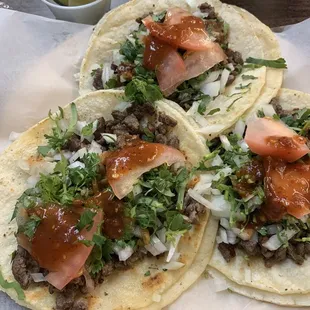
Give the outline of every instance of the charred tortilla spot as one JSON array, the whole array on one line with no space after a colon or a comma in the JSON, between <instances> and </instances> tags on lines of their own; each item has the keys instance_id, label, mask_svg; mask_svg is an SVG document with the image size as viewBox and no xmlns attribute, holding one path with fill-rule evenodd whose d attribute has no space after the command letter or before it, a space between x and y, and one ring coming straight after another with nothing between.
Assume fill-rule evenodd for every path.
<instances>
[{"instance_id":1,"label":"charred tortilla spot","mask_svg":"<svg viewBox=\"0 0 310 310\"><path fill-rule=\"evenodd\" d=\"M151 290L157 287L160 287L165 281L165 275L162 273L157 273L157 274L149 278L149 279L142 283L142 286L146 289Z\"/></svg>"}]
</instances>

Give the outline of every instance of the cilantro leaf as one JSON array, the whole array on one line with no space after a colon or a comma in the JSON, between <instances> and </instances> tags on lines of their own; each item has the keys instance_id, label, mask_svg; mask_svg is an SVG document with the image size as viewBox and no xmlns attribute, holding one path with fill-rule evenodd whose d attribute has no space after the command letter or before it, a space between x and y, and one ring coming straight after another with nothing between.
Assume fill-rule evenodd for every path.
<instances>
[{"instance_id":1,"label":"cilantro leaf","mask_svg":"<svg viewBox=\"0 0 310 310\"><path fill-rule=\"evenodd\" d=\"M42 220L41 218L36 215L31 215L29 219L26 223L22 228L23 233L30 239L32 239L33 238L37 228L40 224Z\"/></svg>"},{"instance_id":2,"label":"cilantro leaf","mask_svg":"<svg viewBox=\"0 0 310 310\"><path fill-rule=\"evenodd\" d=\"M47 155L50 151L52 149L51 146L39 146L38 149L38 153L44 157L47 156Z\"/></svg>"},{"instance_id":3,"label":"cilantro leaf","mask_svg":"<svg viewBox=\"0 0 310 310\"><path fill-rule=\"evenodd\" d=\"M235 87L236 90L240 90L249 88L249 87L252 83L251 82L245 85L240 84L239 86Z\"/></svg>"},{"instance_id":4,"label":"cilantro leaf","mask_svg":"<svg viewBox=\"0 0 310 310\"><path fill-rule=\"evenodd\" d=\"M95 123L90 123L88 124L82 128L81 133L84 136L91 136L93 132L94 124Z\"/></svg>"},{"instance_id":5,"label":"cilantro leaf","mask_svg":"<svg viewBox=\"0 0 310 310\"><path fill-rule=\"evenodd\" d=\"M0 270L0 286L4 288L5 289L14 289L16 291L18 299L21 300L25 300L25 294L19 283L15 281L11 282L8 282L8 281L4 279L2 272Z\"/></svg>"},{"instance_id":6,"label":"cilantro leaf","mask_svg":"<svg viewBox=\"0 0 310 310\"><path fill-rule=\"evenodd\" d=\"M147 272L145 272L144 276L147 277L151 275L151 273L149 269Z\"/></svg>"},{"instance_id":7,"label":"cilantro leaf","mask_svg":"<svg viewBox=\"0 0 310 310\"><path fill-rule=\"evenodd\" d=\"M252 75L248 75L244 74L240 77L242 77L242 79L246 81L247 80L254 80L258 79L258 78Z\"/></svg>"},{"instance_id":8,"label":"cilantro leaf","mask_svg":"<svg viewBox=\"0 0 310 310\"><path fill-rule=\"evenodd\" d=\"M166 220L165 225L167 228L166 236L168 241L173 242L174 242L176 235L183 234L187 231L191 229L191 225L184 220L183 215L176 211L168 211L166 214Z\"/></svg>"},{"instance_id":9,"label":"cilantro leaf","mask_svg":"<svg viewBox=\"0 0 310 310\"><path fill-rule=\"evenodd\" d=\"M152 17L153 21L158 22L163 22L165 18L167 12L166 11L162 11L164 12L157 14L153 14Z\"/></svg>"},{"instance_id":10,"label":"cilantro leaf","mask_svg":"<svg viewBox=\"0 0 310 310\"><path fill-rule=\"evenodd\" d=\"M87 231L90 231L92 229L94 222L93 218L94 218L96 214L97 213L92 211L88 209L83 212L77 225L76 224L76 229L80 231L82 231L85 227Z\"/></svg>"},{"instance_id":11,"label":"cilantro leaf","mask_svg":"<svg viewBox=\"0 0 310 310\"><path fill-rule=\"evenodd\" d=\"M199 114L204 115L205 111L206 113L206 108L209 103L210 103L211 99L211 97L207 95L207 96L204 97L201 101L199 105L197 110Z\"/></svg>"},{"instance_id":12,"label":"cilantro leaf","mask_svg":"<svg viewBox=\"0 0 310 310\"><path fill-rule=\"evenodd\" d=\"M280 58L276 60L267 60L250 57L246 59L246 64L243 66L246 68L254 68L251 65L252 63L255 67L259 67L264 66L274 68L287 69L287 65L285 60L284 58ZM247 64L251 64L249 65Z\"/></svg>"},{"instance_id":13,"label":"cilantro leaf","mask_svg":"<svg viewBox=\"0 0 310 310\"><path fill-rule=\"evenodd\" d=\"M214 108L216 109L212 109L207 115L209 116L210 115L211 116L220 111L220 108Z\"/></svg>"}]
</instances>

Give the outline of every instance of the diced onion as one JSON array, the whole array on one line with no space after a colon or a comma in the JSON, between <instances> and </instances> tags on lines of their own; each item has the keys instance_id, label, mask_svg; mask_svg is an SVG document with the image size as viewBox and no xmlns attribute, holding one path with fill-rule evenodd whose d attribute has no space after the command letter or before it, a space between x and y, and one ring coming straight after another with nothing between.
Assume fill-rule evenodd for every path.
<instances>
[{"instance_id":1,"label":"diced onion","mask_svg":"<svg viewBox=\"0 0 310 310\"><path fill-rule=\"evenodd\" d=\"M41 282L45 282L46 280L43 274L41 273L32 273L30 274L34 282L38 283Z\"/></svg>"},{"instance_id":2,"label":"diced onion","mask_svg":"<svg viewBox=\"0 0 310 310\"><path fill-rule=\"evenodd\" d=\"M282 245L283 244L281 240L279 239L278 234L277 234L270 237L267 242L263 243L262 246L263 246L269 250L272 251L274 251L280 248ZM282 230L279 234L281 239L284 240L290 240L297 232L296 230L288 229L286 230Z\"/></svg>"},{"instance_id":3,"label":"diced onion","mask_svg":"<svg viewBox=\"0 0 310 310\"><path fill-rule=\"evenodd\" d=\"M27 186L28 188L32 188L35 187L40 178L39 176L30 176L27 180L27 182L26 180Z\"/></svg>"},{"instance_id":4,"label":"diced onion","mask_svg":"<svg viewBox=\"0 0 310 310\"><path fill-rule=\"evenodd\" d=\"M216 79L217 81L221 73L221 71L219 70L215 71L213 71L209 73L207 77L203 82L205 84L211 83L216 81Z\"/></svg>"},{"instance_id":5,"label":"diced onion","mask_svg":"<svg viewBox=\"0 0 310 310\"><path fill-rule=\"evenodd\" d=\"M219 155L216 155L212 161L211 166L219 166L223 164L223 161Z\"/></svg>"},{"instance_id":6,"label":"diced onion","mask_svg":"<svg viewBox=\"0 0 310 310\"><path fill-rule=\"evenodd\" d=\"M226 231L227 233L227 239L229 244L236 244L237 242L237 236L232 230L228 230Z\"/></svg>"},{"instance_id":7,"label":"diced onion","mask_svg":"<svg viewBox=\"0 0 310 310\"><path fill-rule=\"evenodd\" d=\"M74 162L67 167L71 169L76 168L85 168L85 164L79 161L76 161Z\"/></svg>"},{"instance_id":8,"label":"diced onion","mask_svg":"<svg viewBox=\"0 0 310 310\"><path fill-rule=\"evenodd\" d=\"M130 102L129 102L121 101L123 102L119 102L115 107L114 110L117 110L123 112L129 107L132 105Z\"/></svg>"},{"instance_id":9,"label":"diced onion","mask_svg":"<svg viewBox=\"0 0 310 310\"><path fill-rule=\"evenodd\" d=\"M166 243L166 228L163 228L159 230L156 232L156 234L160 241L164 244Z\"/></svg>"},{"instance_id":10,"label":"diced onion","mask_svg":"<svg viewBox=\"0 0 310 310\"><path fill-rule=\"evenodd\" d=\"M226 230L220 227L219 230L219 235L222 241L223 242L227 244L228 244L228 240Z\"/></svg>"},{"instance_id":11,"label":"diced onion","mask_svg":"<svg viewBox=\"0 0 310 310\"><path fill-rule=\"evenodd\" d=\"M171 262L175 262L179 260L180 254L179 252L174 252L174 253L170 261Z\"/></svg>"},{"instance_id":12,"label":"diced onion","mask_svg":"<svg viewBox=\"0 0 310 310\"><path fill-rule=\"evenodd\" d=\"M115 134L105 133L103 133L101 134L104 139L108 144L113 143L115 143L117 140L117 135Z\"/></svg>"},{"instance_id":13,"label":"diced onion","mask_svg":"<svg viewBox=\"0 0 310 310\"><path fill-rule=\"evenodd\" d=\"M153 293L152 298L153 301L156 302L160 302L161 300L161 295L157 293Z\"/></svg>"},{"instance_id":14,"label":"diced onion","mask_svg":"<svg viewBox=\"0 0 310 310\"><path fill-rule=\"evenodd\" d=\"M234 71L235 68L234 67L232 63L230 63L225 66L232 71Z\"/></svg>"},{"instance_id":15,"label":"diced onion","mask_svg":"<svg viewBox=\"0 0 310 310\"><path fill-rule=\"evenodd\" d=\"M274 114L275 116L276 112L272 105L270 104L267 105L264 105L262 108L265 115L265 116L269 117L273 117Z\"/></svg>"},{"instance_id":16,"label":"diced onion","mask_svg":"<svg viewBox=\"0 0 310 310\"><path fill-rule=\"evenodd\" d=\"M235 126L234 131L233 129L233 133L238 135L242 137L243 137L243 136L245 129L246 125L244 121L240 119L239 119Z\"/></svg>"},{"instance_id":17,"label":"diced onion","mask_svg":"<svg viewBox=\"0 0 310 310\"><path fill-rule=\"evenodd\" d=\"M218 171L218 172L213 178L214 181L218 181L221 177L222 176L226 176L224 177L231 175L232 171L233 170L229 167L224 167L224 168Z\"/></svg>"},{"instance_id":18,"label":"diced onion","mask_svg":"<svg viewBox=\"0 0 310 310\"><path fill-rule=\"evenodd\" d=\"M212 183L210 182L211 183L198 182L195 186L193 190L198 193L201 194L210 194L211 192L211 187Z\"/></svg>"},{"instance_id":19,"label":"diced onion","mask_svg":"<svg viewBox=\"0 0 310 310\"><path fill-rule=\"evenodd\" d=\"M211 97L216 97L218 96L220 91L221 83L220 81L215 81L215 82L204 84L202 85L201 90L205 95L209 95Z\"/></svg>"},{"instance_id":20,"label":"diced onion","mask_svg":"<svg viewBox=\"0 0 310 310\"><path fill-rule=\"evenodd\" d=\"M169 263L164 265L162 268L164 269L171 270L177 270L183 267L186 264L179 262L173 261Z\"/></svg>"},{"instance_id":21,"label":"diced onion","mask_svg":"<svg viewBox=\"0 0 310 310\"><path fill-rule=\"evenodd\" d=\"M130 257L131 257L134 252L133 248L129 246L127 246L124 248L122 248L116 245L113 249L116 254L118 255L119 259L119 261L125 261Z\"/></svg>"},{"instance_id":22,"label":"diced onion","mask_svg":"<svg viewBox=\"0 0 310 310\"><path fill-rule=\"evenodd\" d=\"M167 249L165 245L155 236L154 235L151 237L150 244L146 245L145 246L146 250L150 252L153 256L156 256L161 254L167 251Z\"/></svg>"},{"instance_id":23,"label":"diced onion","mask_svg":"<svg viewBox=\"0 0 310 310\"><path fill-rule=\"evenodd\" d=\"M29 171L26 171L32 176L40 176L40 174L44 174L44 175L53 173L56 163L54 162L39 161L35 162L28 166L30 167Z\"/></svg>"},{"instance_id":24,"label":"diced onion","mask_svg":"<svg viewBox=\"0 0 310 310\"><path fill-rule=\"evenodd\" d=\"M249 151L249 148L246 142L244 141L246 140L240 140L242 141L238 141L238 144L242 150L242 151L247 152Z\"/></svg>"},{"instance_id":25,"label":"diced onion","mask_svg":"<svg viewBox=\"0 0 310 310\"><path fill-rule=\"evenodd\" d=\"M230 225L228 219L224 218L221 218L220 221L220 225L226 229L228 230L230 229Z\"/></svg>"},{"instance_id":26,"label":"diced onion","mask_svg":"<svg viewBox=\"0 0 310 310\"><path fill-rule=\"evenodd\" d=\"M114 75L114 71L111 68L111 64L107 64L107 63L103 65L102 72L102 82L104 86L110 79Z\"/></svg>"},{"instance_id":27,"label":"diced onion","mask_svg":"<svg viewBox=\"0 0 310 310\"><path fill-rule=\"evenodd\" d=\"M189 196L195 200L209 209L213 208L212 207L212 205L210 201L206 199L200 194L192 189L189 189L188 192Z\"/></svg>"},{"instance_id":28,"label":"diced onion","mask_svg":"<svg viewBox=\"0 0 310 310\"><path fill-rule=\"evenodd\" d=\"M170 242L170 246L169 250L166 260L167 264L168 263L170 262L175 252L181 237L181 234L180 234L175 237L175 241L174 243Z\"/></svg>"},{"instance_id":29,"label":"diced onion","mask_svg":"<svg viewBox=\"0 0 310 310\"><path fill-rule=\"evenodd\" d=\"M17 164L20 169L26 172L28 172L30 169L30 165L28 161L26 160L25 160L22 159L18 160Z\"/></svg>"},{"instance_id":30,"label":"diced onion","mask_svg":"<svg viewBox=\"0 0 310 310\"><path fill-rule=\"evenodd\" d=\"M81 135L81 132L83 128L87 125L87 122L85 121L77 121L75 133L78 135Z\"/></svg>"},{"instance_id":31,"label":"diced onion","mask_svg":"<svg viewBox=\"0 0 310 310\"><path fill-rule=\"evenodd\" d=\"M99 144L95 141L93 140L91 143L91 144L88 150L89 153L95 153L100 155L103 152L100 144Z\"/></svg>"},{"instance_id":32,"label":"diced onion","mask_svg":"<svg viewBox=\"0 0 310 310\"><path fill-rule=\"evenodd\" d=\"M223 195L219 195L221 196L212 196L211 201L211 211L213 216L220 218L224 217L225 218L229 218L230 216L231 204L227 201L225 199Z\"/></svg>"},{"instance_id":33,"label":"diced onion","mask_svg":"<svg viewBox=\"0 0 310 310\"><path fill-rule=\"evenodd\" d=\"M70 163L72 163L78 159L79 158L83 159L81 158L85 157L83 156L87 154L87 149L84 147L82 148L72 155L72 156L69 160Z\"/></svg>"},{"instance_id":34,"label":"diced onion","mask_svg":"<svg viewBox=\"0 0 310 310\"><path fill-rule=\"evenodd\" d=\"M218 189L211 189L211 194L214 195L218 196L222 194L221 193Z\"/></svg>"},{"instance_id":35,"label":"diced onion","mask_svg":"<svg viewBox=\"0 0 310 310\"><path fill-rule=\"evenodd\" d=\"M229 78L230 72L228 69L224 69L221 75L220 84L220 92L223 93L225 89L225 87L227 83Z\"/></svg>"},{"instance_id":36,"label":"diced onion","mask_svg":"<svg viewBox=\"0 0 310 310\"><path fill-rule=\"evenodd\" d=\"M219 136L219 137L223 147L226 151L231 151L232 149L232 147L227 137L228 136L222 135Z\"/></svg>"},{"instance_id":37,"label":"diced onion","mask_svg":"<svg viewBox=\"0 0 310 310\"><path fill-rule=\"evenodd\" d=\"M134 236L139 237L137 238L142 238L142 234L141 229L139 226L136 226L133 231Z\"/></svg>"},{"instance_id":38,"label":"diced onion","mask_svg":"<svg viewBox=\"0 0 310 310\"><path fill-rule=\"evenodd\" d=\"M58 153L53 156L53 159L57 161L60 161L62 158L61 154L62 155L64 156L64 158L69 159L72 157L72 152L63 152L62 154Z\"/></svg>"},{"instance_id":39,"label":"diced onion","mask_svg":"<svg viewBox=\"0 0 310 310\"><path fill-rule=\"evenodd\" d=\"M116 49L112 50L112 60L111 62L117 65L118 65L124 60L124 56L120 54L119 49Z\"/></svg>"},{"instance_id":40,"label":"diced onion","mask_svg":"<svg viewBox=\"0 0 310 310\"><path fill-rule=\"evenodd\" d=\"M192 10L196 10L197 8L197 1L195 0L186 0L187 4L189 5Z\"/></svg>"},{"instance_id":41,"label":"diced onion","mask_svg":"<svg viewBox=\"0 0 310 310\"><path fill-rule=\"evenodd\" d=\"M9 136L9 141L13 142L19 138L19 136L23 133L20 133L12 131Z\"/></svg>"}]
</instances>

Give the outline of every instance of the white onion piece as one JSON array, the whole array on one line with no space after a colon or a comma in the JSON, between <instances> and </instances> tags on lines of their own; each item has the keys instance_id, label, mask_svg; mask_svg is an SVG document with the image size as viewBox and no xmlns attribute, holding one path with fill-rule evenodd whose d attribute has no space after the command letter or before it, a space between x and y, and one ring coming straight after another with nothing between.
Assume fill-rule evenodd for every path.
<instances>
[{"instance_id":1,"label":"white onion piece","mask_svg":"<svg viewBox=\"0 0 310 310\"><path fill-rule=\"evenodd\" d=\"M117 140L117 135L115 134L105 133L103 133L101 134L104 139L108 144L113 143L115 143Z\"/></svg>"},{"instance_id":2,"label":"white onion piece","mask_svg":"<svg viewBox=\"0 0 310 310\"><path fill-rule=\"evenodd\" d=\"M211 206L212 204L211 211L212 215L219 218L225 217L223 218L229 218L230 216L231 204L227 201L225 199L223 195L218 195L220 196L212 196L211 199Z\"/></svg>"},{"instance_id":3,"label":"white onion piece","mask_svg":"<svg viewBox=\"0 0 310 310\"><path fill-rule=\"evenodd\" d=\"M192 189L189 189L188 192L189 196L195 200L209 209L212 209L212 205L210 201L206 199L200 194Z\"/></svg>"},{"instance_id":4,"label":"white onion piece","mask_svg":"<svg viewBox=\"0 0 310 310\"><path fill-rule=\"evenodd\" d=\"M216 238L216 243L219 244L223 242L223 241L219 235L217 235Z\"/></svg>"},{"instance_id":5,"label":"white onion piece","mask_svg":"<svg viewBox=\"0 0 310 310\"><path fill-rule=\"evenodd\" d=\"M91 143L91 144L88 150L89 153L95 153L100 155L103 152L100 144L99 144L95 141L93 140Z\"/></svg>"},{"instance_id":6,"label":"white onion piece","mask_svg":"<svg viewBox=\"0 0 310 310\"><path fill-rule=\"evenodd\" d=\"M27 179L26 183L28 188L34 188L39 180L40 180L40 177L38 176L31 176Z\"/></svg>"},{"instance_id":7,"label":"white onion piece","mask_svg":"<svg viewBox=\"0 0 310 310\"><path fill-rule=\"evenodd\" d=\"M185 264L180 262L172 261L170 263L166 264L163 266L162 267L163 269L172 270L177 270L183 267Z\"/></svg>"},{"instance_id":8,"label":"white onion piece","mask_svg":"<svg viewBox=\"0 0 310 310\"><path fill-rule=\"evenodd\" d=\"M209 95L211 97L217 97L219 95L220 89L220 85L221 87L220 81L215 81L215 82L204 84L202 86L200 90L206 95Z\"/></svg>"},{"instance_id":9,"label":"white onion piece","mask_svg":"<svg viewBox=\"0 0 310 310\"><path fill-rule=\"evenodd\" d=\"M175 241L174 243L170 242L170 246L169 250L166 260L167 264L168 263L170 262L175 252L181 237L181 234L180 234L175 237Z\"/></svg>"},{"instance_id":10,"label":"white onion piece","mask_svg":"<svg viewBox=\"0 0 310 310\"><path fill-rule=\"evenodd\" d=\"M201 11L197 11L192 14L192 15L196 17L203 18L207 18L209 14L207 13L202 13Z\"/></svg>"},{"instance_id":11,"label":"white onion piece","mask_svg":"<svg viewBox=\"0 0 310 310\"><path fill-rule=\"evenodd\" d=\"M239 119L235 126L234 131L233 129L233 133L238 135L242 137L244 133L246 125L244 121L240 119Z\"/></svg>"},{"instance_id":12,"label":"white onion piece","mask_svg":"<svg viewBox=\"0 0 310 310\"><path fill-rule=\"evenodd\" d=\"M20 169L26 172L30 171L30 165L28 161L23 159L21 159L17 161L17 164Z\"/></svg>"},{"instance_id":13,"label":"white onion piece","mask_svg":"<svg viewBox=\"0 0 310 310\"><path fill-rule=\"evenodd\" d=\"M221 195L221 192L217 189L211 189L211 194L217 196Z\"/></svg>"},{"instance_id":14,"label":"white onion piece","mask_svg":"<svg viewBox=\"0 0 310 310\"><path fill-rule=\"evenodd\" d=\"M235 68L234 67L232 63L230 63L225 66L232 71L234 71Z\"/></svg>"},{"instance_id":15,"label":"white onion piece","mask_svg":"<svg viewBox=\"0 0 310 310\"><path fill-rule=\"evenodd\" d=\"M210 182L211 183L198 182L195 186L193 190L199 194L209 194L211 193L211 189L212 183Z\"/></svg>"},{"instance_id":16,"label":"white onion piece","mask_svg":"<svg viewBox=\"0 0 310 310\"><path fill-rule=\"evenodd\" d=\"M230 229L230 225L228 219L224 218L221 218L220 221L220 225L226 229L228 230Z\"/></svg>"},{"instance_id":17,"label":"white onion piece","mask_svg":"<svg viewBox=\"0 0 310 310\"><path fill-rule=\"evenodd\" d=\"M124 56L119 53L119 49L115 49L113 50L112 51L112 61L110 62L116 63L114 64L118 65L124 60Z\"/></svg>"},{"instance_id":18,"label":"white onion piece","mask_svg":"<svg viewBox=\"0 0 310 310\"><path fill-rule=\"evenodd\" d=\"M9 138L9 141L13 142L19 138L22 133L20 133L12 131L10 134L8 140Z\"/></svg>"},{"instance_id":19,"label":"white onion piece","mask_svg":"<svg viewBox=\"0 0 310 310\"><path fill-rule=\"evenodd\" d=\"M43 274L41 273L32 273L30 274L34 282L38 283L41 282L45 282L46 280Z\"/></svg>"},{"instance_id":20,"label":"white onion piece","mask_svg":"<svg viewBox=\"0 0 310 310\"><path fill-rule=\"evenodd\" d=\"M197 1L195 0L186 0L186 3L189 5L191 9L196 11L197 9Z\"/></svg>"},{"instance_id":21,"label":"white onion piece","mask_svg":"<svg viewBox=\"0 0 310 310\"><path fill-rule=\"evenodd\" d=\"M85 164L79 161L76 161L74 162L67 167L71 169L78 168L83 168L81 169L85 168Z\"/></svg>"},{"instance_id":22,"label":"white onion piece","mask_svg":"<svg viewBox=\"0 0 310 310\"><path fill-rule=\"evenodd\" d=\"M121 101L123 102L119 102L115 107L114 110L117 110L123 112L129 107L132 105L130 102L129 102Z\"/></svg>"},{"instance_id":23,"label":"white onion piece","mask_svg":"<svg viewBox=\"0 0 310 310\"><path fill-rule=\"evenodd\" d=\"M223 242L227 244L228 244L228 240L226 230L220 227L219 229L219 233L218 231L220 237L222 241Z\"/></svg>"},{"instance_id":24,"label":"white onion piece","mask_svg":"<svg viewBox=\"0 0 310 310\"><path fill-rule=\"evenodd\" d=\"M33 176L38 176L41 174L50 174L54 172L54 169L56 165L56 163L55 162L37 161L39 162L35 162L32 164L30 166L29 174Z\"/></svg>"},{"instance_id":25,"label":"white onion piece","mask_svg":"<svg viewBox=\"0 0 310 310\"><path fill-rule=\"evenodd\" d=\"M277 234L277 232L281 230L279 226L280 225L274 224L266 226L268 236L269 235L273 235Z\"/></svg>"},{"instance_id":26,"label":"white onion piece","mask_svg":"<svg viewBox=\"0 0 310 310\"><path fill-rule=\"evenodd\" d=\"M78 159L79 158L83 159L81 158L85 157L83 156L87 154L87 149L84 147L82 148L72 155L73 156L69 158L69 162L72 163Z\"/></svg>"},{"instance_id":27,"label":"white onion piece","mask_svg":"<svg viewBox=\"0 0 310 310\"><path fill-rule=\"evenodd\" d=\"M173 262L175 262L179 260L180 254L179 252L174 252L174 253L170 261Z\"/></svg>"},{"instance_id":28,"label":"white onion piece","mask_svg":"<svg viewBox=\"0 0 310 310\"><path fill-rule=\"evenodd\" d=\"M240 159L240 156L236 155L238 156L234 156L233 159L233 160L237 166L237 167L241 167L242 165L242 163Z\"/></svg>"},{"instance_id":29,"label":"white onion piece","mask_svg":"<svg viewBox=\"0 0 310 310\"><path fill-rule=\"evenodd\" d=\"M267 242L263 243L262 246L263 246L269 250L272 251L274 251L281 247L283 243L282 242L279 238L277 234L270 237ZM297 232L296 230L288 229L286 230L282 230L279 234L281 239L284 240L290 240Z\"/></svg>"},{"instance_id":30,"label":"white onion piece","mask_svg":"<svg viewBox=\"0 0 310 310\"><path fill-rule=\"evenodd\" d=\"M72 152L63 152L62 154L58 153L53 156L53 159L57 161L60 161L62 158L61 154L62 155L63 155L64 158L69 159L72 157Z\"/></svg>"},{"instance_id":31,"label":"white onion piece","mask_svg":"<svg viewBox=\"0 0 310 310\"><path fill-rule=\"evenodd\" d=\"M212 161L211 166L219 166L223 164L223 161L219 155L216 155Z\"/></svg>"},{"instance_id":32,"label":"white onion piece","mask_svg":"<svg viewBox=\"0 0 310 310\"><path fill-rule=\"evenodd\" d=\"M242 140L237 142L240 147L242 150L242 151L247 152L249 151L249 148L246 142L244 141L246 140Z\"/></svg>"},{"instance_id":33,"label":"white onion piece","mask_svg":"<svg viewBox=\"0 0 310 310\"><path fill-rule=\"evenodd\" d=\"M262 108L263 112L264 112L265 116L270 117L274 117L272 116L276 114L276 112L272 105L270 104L266 105L265 104Z\"/></svg>"},{"instance_id":34,"label":"white onion piece","mask_svg":"<svg viewBox=\"0 0 310 310\"><path fill-rule=\"evenodd\" d=\"M214 285L213 285L215 292L219 292L227 290L228 288L229 287L227 282L223 279L215 277L213 280Z\"/></svg>"},{"instance_id":35,"label":"white onion piece","mask_svg":"<svg viewBox=\"0 0 310 310\"><path fill-rule=\"evenodd\" d=\"M153 256L156 256L161 254L167 251L167 249L165 245L155 236L154 235L151 237L150 244L146 245L145 246L146 250L150 252Z\"/></svg>"},{"instance_id":36,"label":"white onion piece","mask_svg":"<svg viewBox=\"0 0 310 310\"><path fill-rule=\"evenodd\" d=\"M218 181L221 177L223 174L225 177L231 175L232 171L233 170L229 167L224 167L224 168L218 171L218 172L213 178L214 181Z\"/></svg>"},{"instance_id":37,"label":"white onion piece","mask_svg":"<svg viewBox=\"0 0 310 310\"><path fill-rule=\"evenodd\" d=\"M159 230L156 232L156 234L160 241L164 244L166 243L166 228L163 228Z\"/></svg>"},{"instance_id":38,"label":"white onion piece","mask_svg":"<svg viewBox=\"0 0 310 310\"><path fill-rule=\"evenodd\" d=\"M219 136L219 137L223 147L226 151L231 151L232 149L232 147L227 137L228 136L222 135Z\"/></svg>"},{"instance_id":39,"label":"white onion piece","mask_svg":"<svg viewBox=\"0 0 310 310\"><path fill-rule=\"evenodd\" d=\"M161 300L161 295L157 293L153 293L152 297L152 301L156 302L160 302Z\"/></svg>"},{"instance_id":40,"label":"white onion piece","mask_svg":"<svg viewBox=\"0 0 310 310\"><path fill-rule=\"evenodd\" d=\"M81 135L81 132L83 128L87 125L87 122L85 121L77 121L75 133L78 135Z\"/></svg>"},{"instance_id":41,"label":"white onion piece","mask_svg":"<svg viewBox=\"0 0 310 310\"><path fill-rule=\"evenodd\" d=\"M254 231L254 232L250 240L256 243L258 243L258 235L257 231Z\"/></svg>"},{"instance_id":42,"label":"white onion piece","mask_svg":"<svg viewBox=\"0 0 310 310\"><path fill-rule=\"evenodd\" d=\"M229 244L236 244L237 242L237 236L232 230L228 230L226 231L227 235L227 239Z\"/></svg>"},{"instance_id":43,"label":"white onion piece","mask_svg":"<svg viewBox=\"0 0 310 310\"><path fill-rule=\"evenodd\" d=\"M198 101L194 101L191 107L186 113L188 115L195 115L197 112L199 106L199 102Z\"/></svg>"},{"instance_id":44,"label":"white onion piece","mask_svg":"<svg viewBox=\"0 0 310 310\"><path fill-rule=\"evenodd\" d=\"M114 73L114 72L111 68L111 64L104 64L102 70L102 82L104 86L110 79L111 78L113 77Z\"/></svg>"},{"instance_id":45,"label":"white onion piece","mask_svg":"<svg viewBox=\"0 0 310 310\"><path fill-rule=\"evenodd\" d=\"M116 245L113 249L116 254L118 255L119 259L119 261L125 261L130 257L131 257L134 252L133 248L129 246L127 246L124 248L122 248Z\"/></svg>"},{"instance_id":46,"label":"white onion piece","mask_svg":"<svg viewBox=\"0 0 310 310\"><path fill-rule=\"evenodd\" d=\"M94 281L87 270L84 267L83 275L84 275L86 287L89 293L93 292L95 288L95 284Z\"/></svg>"},{"instance_id":47,"label":"white onion piece","mask_svg":"<svg viewBox=\"0 0 310 310\"><path fill-rule=\"evenodd\" d=\"M214 71L208 74L207 78L202 82L205 84L206 84L214 82L217 80L218 80L219 77L221 73L221 70L216 70L218 71Z\"/></svg>"},{"instance_id":48,"label":"white onion piece","mask_svg":"<svg viewBox=\"0 0 310 310\"><path fill-rule=\"evenodd\" d=\"M223 93L224 91L229 78L230 72L228 69L224 69L221 75L220 84L220 92Z\"/></svg>"}]
</instances>

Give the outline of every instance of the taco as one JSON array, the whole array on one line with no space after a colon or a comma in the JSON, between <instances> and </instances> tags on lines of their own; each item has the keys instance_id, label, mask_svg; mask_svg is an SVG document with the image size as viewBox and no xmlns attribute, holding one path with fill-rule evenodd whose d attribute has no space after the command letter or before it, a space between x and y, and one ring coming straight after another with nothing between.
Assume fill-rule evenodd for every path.
<instances>
[{"instance_id":1,"label":"taco","mask_svg":"<svg viewBox=\"0 0 310 310\"><path fill-rule=\"evenodd\" d=\"M22 134L0 157L1 204L2 208L1 225L0 288L20 304L32 309L160 309L173 301L197 279L204 270L211 256L216 229L205 230L210 213L205 207L191 199L187 193L197 180L197 174L204 156L208 156L208 148L184 117L164 102L159 101L154 105L123 102L123 91L99 91L82 97L55 113L49 113L49 117Z\"/></svg>"},{"instance_id":2,"label":"taco","mask_svg":"<svg viewBox=\"0 0 310 310\"><path fill-rule=\"evenodd\" d=\"M155 101L164 97L176 102L201 128L200 132L209 139L228 128L242 115L253 106L257 99L265 93L269 101L274 97L281 85L283 74L281 69L286 67L284 60L280 58L280 50L272 34L272 40L256 37L260 32L234 8L217 1L149 1L133 0L107 14L98 24L90 40L89 46L81 67L80 78L80 93L83 94L96 89L124 87L127 98L150 101ZM276 67L275 75L269 76L268 88L264 88L266 77L266 67ZM269 62L263 59L269 56Z\"/></svg>"},{"instance_id":3,"label":"taco","mask_svg":"<svg viewBox=\"0 0 310 310\"><path fill-rule=\"evenodd\" d=\"M189 193L192 198L209 208L215 218L220 219L214 252L209 265L211 274L227 281L227 287L243 295L278 304L289 305L310 306L309 298L310 288L308 279L309 271L310 237L309 219L310 209L310 190L309 141L310 119L310 96L300 92L282 89L276 98L252 115L239 120L231 132L210 141L210 170L214 170L205 180L201 179Z\"/></svg>"}]
</instances>

